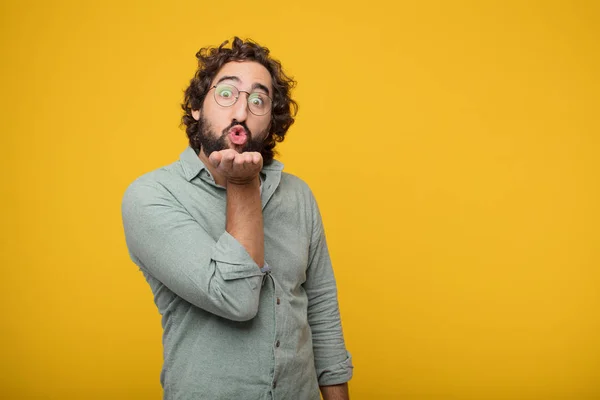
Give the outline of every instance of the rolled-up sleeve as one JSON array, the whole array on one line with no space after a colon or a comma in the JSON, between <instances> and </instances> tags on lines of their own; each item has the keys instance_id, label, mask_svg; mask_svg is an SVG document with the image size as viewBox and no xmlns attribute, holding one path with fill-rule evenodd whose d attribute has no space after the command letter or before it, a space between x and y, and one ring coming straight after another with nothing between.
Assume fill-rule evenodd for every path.
<instances>
[{"instance_id":1,"label":"rolled-up sleeve","mask_svg":"<svg viewBox=\"0 0 600 400\"><path fill-rule=\"evenodd\" d=\"M307 279L304 285L308 298L308 321L312 332L314 359L319 385L326 386L344 383L351 379L353 371L352 359L350 354L346 349L342 331L337 295L337 289L320 214L316 202L311 193L312 213L312 232L309 253L309 266L307 270Z\"/></svg>"},{"instance_id":2,"label":"rolled-up sleeve","mask_svg":"<svg viewBox=\"0 0 600 400\"><path fill-rule=\"evenodd\" d=\"M219 316L236 321L250 320L257 314L262 279L264 274L245 249L235 238L225 231L215 240L189 213L166 188L155 182L144 182L137 180L127 190L122 201L122 215L126 240L131 258L140 268L161 282L177 295L194 305Z\"/></svg>"}]
</instances>

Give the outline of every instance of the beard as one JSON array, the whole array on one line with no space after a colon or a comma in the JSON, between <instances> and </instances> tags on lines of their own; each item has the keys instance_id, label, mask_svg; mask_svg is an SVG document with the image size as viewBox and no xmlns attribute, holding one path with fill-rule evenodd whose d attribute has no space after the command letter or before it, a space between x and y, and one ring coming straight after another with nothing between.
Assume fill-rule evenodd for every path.
<instances>
[{"instance_id":1,"label":"beard","mask_svg":"<svg viewBox=\"0 0 600 400\"><path fill-rule=\"evenodd\" d=\"M262 151L264 147L264 140L260 139L262 136L266 137L262 131L256 139L255 137L243 121L242 123L235 121L221 132L220 136L215 132L213 131L212 127L201 113L198 123L198 140L201 147L200 151L203 151L208 158L212 152L219 151L231 148L235 150L239 153L246 152L259 152L262 156ZM240 125L246 130L247 140L243 145L235 145L229 146L227 140L228 132L232 127L238 125Z\"/></svg>"}]
</instances>

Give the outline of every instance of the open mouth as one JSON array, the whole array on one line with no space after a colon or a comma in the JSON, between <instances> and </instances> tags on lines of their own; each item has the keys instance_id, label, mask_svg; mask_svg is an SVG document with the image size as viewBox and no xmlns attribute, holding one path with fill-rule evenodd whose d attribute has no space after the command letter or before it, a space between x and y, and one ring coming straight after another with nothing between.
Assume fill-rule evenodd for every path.
<instances>
[{"instance_id":1,"label":"open mouth","mask_svg":"<svg viewBox=\"0 0 600 400\"><path fill-rule=\"evenodd\" d=\"M247 139L247 134L245 130L242 126L237 125L231 128L228 133L229 138L232 143L236 145L242 145L246 143Z\"/></svg>"}]
</instances>

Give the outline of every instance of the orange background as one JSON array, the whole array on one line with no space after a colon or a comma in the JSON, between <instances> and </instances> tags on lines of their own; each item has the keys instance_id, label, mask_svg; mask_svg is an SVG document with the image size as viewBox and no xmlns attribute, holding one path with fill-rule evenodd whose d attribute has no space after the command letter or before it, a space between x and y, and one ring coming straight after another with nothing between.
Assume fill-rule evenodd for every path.
<instances>
[{"instance_id":1,"label":"orange background","mask_svg":"<svg viewBox=\"0 0 600 400\"><path fill-rule=\"evenodd\" d=\"M357 2L201 2L115 1L10 1L0 3L2 196L2 300L0 397L8 399L160 399L161 327L148 285L127 255L120 218L120 200L127 185L139 175L176 160L187 143L179 126L181 94L195 71L195 52L202 46L219 44L234 35L253 38L270 49L299 83L294 95L301 106L297 121L279 150L287 171L302 177L312 188L321 206L337 278L345 335L356 366L351 388L352 399L600 399L600 288L599 175L600 7L596 1L493 1Z\"/></svg>"}]
</instances>

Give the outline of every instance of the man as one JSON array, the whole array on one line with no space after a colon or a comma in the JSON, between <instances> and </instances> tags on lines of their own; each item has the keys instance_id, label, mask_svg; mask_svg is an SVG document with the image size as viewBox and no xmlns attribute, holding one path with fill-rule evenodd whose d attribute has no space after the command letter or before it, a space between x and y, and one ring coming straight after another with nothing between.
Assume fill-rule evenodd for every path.
<instances>
[{"instance_id":1,"label":"man","mask_svg":"<svg viewBox=\"0 0 600 400\"><path fill-rule=\"evenodd\" d=\"M161 376L165 399L319 399L319 388L325 400L348 399L347 381L352 377L351 358L344 345L338 307L336 287L319 212L311 190L299 179L282 171L284 165L273 159L275 143L283 140L298 107L289 94L295 82L284 74L279 62L270 57L268 49L236 37L229 48L227 41L217 48L202 48L197 54L200 66L185 93L183 120L190 144L177 162L138 178L126 191L122 207L125 235L132 260L139 266L151 287L163 324L164 363Z\"/></svg>"}]
</instances>

